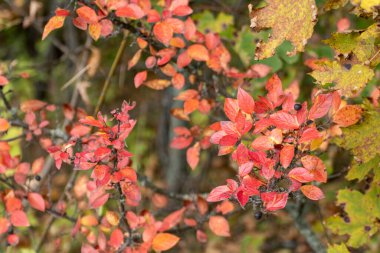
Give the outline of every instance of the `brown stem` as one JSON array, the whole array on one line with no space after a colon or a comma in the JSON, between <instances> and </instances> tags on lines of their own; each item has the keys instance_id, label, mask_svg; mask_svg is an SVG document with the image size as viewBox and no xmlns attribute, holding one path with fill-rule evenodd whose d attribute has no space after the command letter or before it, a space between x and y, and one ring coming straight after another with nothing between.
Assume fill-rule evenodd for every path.
<instances>
[{"instance_id":1,"label":"brown stem","mask_svg":"<svg viewBox=\"0 0 380 253\"><path fill-rule=\"evenodd\" d=\"M122 40L116 55L106 79L103 85L103 87L93 115L96 116L104 102L107 91L109 87L112 76L113 76L120 61L124 52L127 42L128 33L126 32L125 32Z\"/></svg>"}]
</instances>

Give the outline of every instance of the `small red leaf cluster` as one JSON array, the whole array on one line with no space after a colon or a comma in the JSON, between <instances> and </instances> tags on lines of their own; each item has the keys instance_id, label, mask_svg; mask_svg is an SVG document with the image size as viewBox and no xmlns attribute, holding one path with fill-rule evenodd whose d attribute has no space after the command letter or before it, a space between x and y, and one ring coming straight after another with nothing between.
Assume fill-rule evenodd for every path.
<instances>
[{"instance_id":1,"label":"small red leaf cluster","mask_svg":"<svg viewBox=\"0 0 380 253\"><path fill-rule=\"evenodd\" d=\"M299 190L309 199L318 200L324 197L323 192L316 186L309 183L324 183L328 180L325 166L319 158L310 154L310 150L313 142L319 140L323 137L323 133L318 130L316 122L328 114L334 103L341 103L333 98L339 98L332 93L315 95L310 111L306 102L302 104L296 103L298 93L291 89L283 90L281 80L275 75L268 80L266 85L267 95L254 101L253 97L240 87L237 93L237 99L225 98L224 110L229 121L222 121L215 127L216 131L211 137L210 142L219 146L219 155L231 154L232 159L238 164L238 181L229 178L226 185L219 186L213 189L207 199L210 203L227 199L237 199L243 208L252 198L259 199L262 207L267 211L274 211L284 208L290 195Z\"/></svg>"}]
</instances>

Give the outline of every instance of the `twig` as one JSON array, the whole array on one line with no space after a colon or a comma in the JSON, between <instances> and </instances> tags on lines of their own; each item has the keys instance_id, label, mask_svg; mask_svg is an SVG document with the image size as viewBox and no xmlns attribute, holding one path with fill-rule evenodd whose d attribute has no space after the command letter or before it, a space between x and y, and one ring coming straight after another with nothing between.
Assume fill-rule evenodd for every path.
<instances>
[{"instance_id":1,"label":"twig","mask_svg":"<svg viewBox=\"0 0 380 253\"><path fill-rule=\"evenodd\" d=\"M111 79L114 74L117 67L121 59L125 49L127 42L128 33L125 32L122 40L116 55L106 79L103 85L103 89L102 90L98 101L94 112L94 117L99 112L100 108L104 102L106 94L110 84Z\"/></svg>"},{"instance_id":2,"label":"twig","mask_svg":"<svg viewBox=\"0 0 380 253\"><path fill-rule=\"evenodd\" d=\"M288 203L286 207L286 209L290 216L292 217L295 224L301 235L303 235L312 250L316 253L326 253L326 249L314 232L308 223L302 215L300 215L299 209L299 205L292 203Z\"/></svg>"}]
</instances>

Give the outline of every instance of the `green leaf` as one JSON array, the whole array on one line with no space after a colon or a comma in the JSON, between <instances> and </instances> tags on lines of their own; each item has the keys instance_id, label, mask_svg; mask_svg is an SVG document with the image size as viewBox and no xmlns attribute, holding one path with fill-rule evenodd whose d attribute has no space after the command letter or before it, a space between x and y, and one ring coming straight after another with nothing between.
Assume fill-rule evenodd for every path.
<instances>
[{"instance_id":1,"label":"green leaf","mask_svg":"<svg viewBox=\"0 0 380 253\"><path fill-rule=\"evenodd\" d=\"M333 142L344 149L351 150L354 156L354 160L357 162L366 163L375 158L375 156L380 154L380 113L376 110L372 108L367 108L367 111L363 114L364 118L363 122L361 124L357 124L347 128L343 128L343 133L340 137L333 140Z\"/></svg>"},{"instance_id":2,"label":"green leaf","mask_svg":"<svg viewBox=\"0 0 380 253\"><path fill-rule=\"evenodd\" d=\"M339 53L346 54L353 53L356 57L359 62L368 64L370 62L373 67L380 63L380 55L378 54L379 46L379 42L380 30L377 24L373 24L364 31L356 31L349 33L334 33L331 38L324 41L325 43L329 45L333 48Z\"/></svg>"},{"instance_id":3,"label":"green leaf","mask_svg":"<svg viewBox=\"0 0 380 253\"><path fill-rule=\"evenodd\" d=\"M350 253L345 244L336 244L332 245L329 245L328 249L328 253Z\"/></svg>"},{"instance_id":4,"label":"green leaf","mask_svg":"<svg viewBox=\"0 0 380 253\"><path fill-rule=\"evenodd\" d=\"M375 234L378 230L378 219L380 216L380 187L376 184L374 182L368 192L364 194L358 191L346 189L338 191L337 204L344 206L344 210L347 214L346 219L338 216L330 217L327 221L328 227L335 233L341 235L348 235L349 237L347 244L348 246L356 248L368 243L371 236Z\"/></svg>"},{"instance_id":5,"label":"green leaf","mask_svg":"<svg viewBox=\"0 0 380 253\"><path fill-rule=\"evenodd\" d=\"M380 160L380 156L378 155L377 155L369 161L364 163L360 163L355 161L354 162L348 173L346 177L348 180L352 180L357 179L360 181L364 179L365 177L371 170L379 168ZM379 170L375 170L376 174L379 174Z\"/></svg>"},{"instance_id":6,"label":"green leaf","mask_svg":"<svg viewBox=\"0 0 380 253\"><path fill-rule=\"evenodd\" d=\"M324 87L326 84L333 83L335 84L334 88L340 90L343 96L352 97L358 94L369 81L373 78L374 74L373 70L368 67L364 65L358 64L352 65L350 69L341 66L338 62L334 61L329 61L320 63L320 68L309 74L319 83L320 86Z\"/></svg>"}]
</instances>

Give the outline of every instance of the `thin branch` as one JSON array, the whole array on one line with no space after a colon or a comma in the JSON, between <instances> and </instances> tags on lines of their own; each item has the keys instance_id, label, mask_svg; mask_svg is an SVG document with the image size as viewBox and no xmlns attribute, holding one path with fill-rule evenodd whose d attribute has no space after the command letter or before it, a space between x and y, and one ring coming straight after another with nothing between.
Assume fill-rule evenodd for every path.
<instances>
[{"instance_id":1,"label":"thin branch","mask_svg":"<svg viewBox=\"0 0 380 253\"><path fill-rule=\"evenodd\" d=\"M111 68L103 85L103 89L102 90L98 101L94 112L94 117L98 113L101 107L104 102L106 94L110 84L111 79L114 74L117 67L121 59L125 49L127 42L128 33L126 32L125 32L114 60L112 64Z\"/></svg>"}]
</instances>

